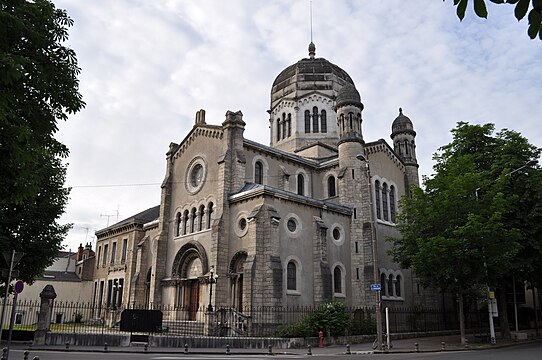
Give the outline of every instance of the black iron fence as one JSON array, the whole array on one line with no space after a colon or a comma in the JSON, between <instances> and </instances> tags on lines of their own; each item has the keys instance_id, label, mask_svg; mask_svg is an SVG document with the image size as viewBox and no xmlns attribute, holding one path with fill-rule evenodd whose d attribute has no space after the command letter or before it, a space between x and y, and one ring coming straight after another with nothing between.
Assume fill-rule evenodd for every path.
<instances>
[{"instance_id":1,"label":"black iron fence","mask_svg":"<svg viewBox=\"0 0 542 360\"><path fill-rule=\"evenodd\" d=\"M165 336L231 336L240 337L281 336L285 337L302 336L317 336L317 330L311 328L308 320L320 307L249 307L241 309L229 308L216 308L210 311L205 307L155 307L151 309L134 307L109 307L88 303L75 303L55 301L52 306L50 332L67 333L77 333L108 334L132 332L142 332ZM388 321L391 333L439 331L459 329L457 312L443 311L438 309L393 307L388 309L388 319L383 309L382 318L384 329ZM342 316L341 333L331 335L367 335L375 333L375 307L351 308L346 307ZM40 306L39 301L18 302L14 319L14 330L36 330ZM487 323L487 313L474 311L465 313L465 328L475 331L483 331ZM158 310L161 316L158 327L153 315L139 316L140 312L132 310ZM121 314L126 310L130 310L131 319ZM138 324L137 329L131 329L128 322ZM4 329L9 323L10 316L5 317ZM327 333L330 329L324 327L323 331ZM6 307L11 310L11 303Z\"/></svg>"}]
</instances>

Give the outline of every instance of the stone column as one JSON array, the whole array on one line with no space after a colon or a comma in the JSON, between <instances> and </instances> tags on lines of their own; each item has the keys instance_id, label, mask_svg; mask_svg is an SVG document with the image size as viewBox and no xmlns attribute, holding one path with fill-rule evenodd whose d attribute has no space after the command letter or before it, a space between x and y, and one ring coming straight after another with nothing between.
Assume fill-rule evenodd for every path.
<instances>
[{"instance_id":1,"label":"stone column","mask_svg":"<svg viewBox=\"0 0 542 360\"><path fill-rule=\"evenodd\" d=\"M38 319L37 329L34 336L34 343L37 345L46 345L46 335L49 330L51 321L53 302L57 295L52 285L48 284L44 288L40 294L41 301L39 314Z\"/></svg>"}]
</instances>

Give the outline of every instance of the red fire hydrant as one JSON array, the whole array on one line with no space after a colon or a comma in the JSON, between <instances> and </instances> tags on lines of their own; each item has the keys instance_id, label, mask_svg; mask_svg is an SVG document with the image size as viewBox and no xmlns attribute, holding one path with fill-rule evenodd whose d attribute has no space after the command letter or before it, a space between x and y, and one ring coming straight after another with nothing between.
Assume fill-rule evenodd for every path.
<instances>
[{"instance_id":1,"label":"red fire hydrant","mask_svg":"<svg viewBox=\"0 0 542 360\"><path fill-rule=\"evenodd\" d=\"M323 348L324 346L323 339L324 341L324 334L322 330L320 331L319 332L319 348Z\"/></svg>"}]
</instances>

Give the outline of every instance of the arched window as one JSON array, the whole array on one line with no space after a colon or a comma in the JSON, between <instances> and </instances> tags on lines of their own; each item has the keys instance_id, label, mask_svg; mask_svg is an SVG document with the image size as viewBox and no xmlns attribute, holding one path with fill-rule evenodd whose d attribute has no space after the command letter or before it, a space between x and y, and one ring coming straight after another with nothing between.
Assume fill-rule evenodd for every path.
<instances>
[{"instance_id":1,"label":"arched window","mask_svg":"<svg viewBox=\"0 0 542 360\"><path fill-rule=\"evenodd\" d=\"M321 132L323 133L327 133L327 117L326 112L327 111L323 110L321 112L320 118Z\"/></svg>"},{"instance_id":2,"label":"arched window","mask_svg":"<svg viewBox=\"0 0 542 360\"><path fill-rule=\"evenodd\" d=\"M375 197L376 213L377 219L381 219L381 211L380 192L380 183L379 181L375 181Z\"/></svg>"},{"instance_id":3,"label":"arched window","mask_svg":"<svg viewBox=\"0 0 542 360\"><path fill-rule=\"evenodd\" d=\"M388 288L387 295L391 297L392 296L394 296L393 289L393 276L391 273L388 278L388 284L387 282Z\"/></svg>"},{"instance_id":4,"label":"arched window","mask_svg":"<svg viewBox=\"0 0 542 360\"><path fill-rule=\"evenodd\" d=\"M328 179L328 197L332 197L336 196L336 184L335 177L333 176L329 176Z\"/></svg>"},{"instance_id":5,"label":"arched window","mask_svg":"<svg viewBox=\"0 0 542 360\"><path fill-rule=\"evenodd\" d=\"M259 161L258 160L255 164L254 175L254 182L258 184L263 184L263 164Z\"/></svg>"},{"instance_id":6,"label":"arched window","mask_svg":"<svg viewBox=\"0 0 542 360\"><path fill-rule=\"evenodd\" d=\"M310 133L311 124L310 121L310 112L309 110L305 110L305 115L304 113L305 121L305 133Z\"/></svg>"},{"instance_id":7,"label":"arched window","mask_svg":"<svg viewBox=\"0 0 542 360\"><path fill-rule=\"evenodd\" d=\"M277 118L276 123L276 141L280 141L281 139L281 128L280 119Z\"/></svg>"},{"instance_id":8,"label":"arched window","mask_svg":"<svg viewBox=\"0 0 542 360\"><path fill-rule=\"evenodd\" d=\"M287 137L290 137L291 135L291 113L288 114L287 123Z\"/></svg>"},{"instance_id":9,"label":"arched window","mask_svg":"<svg viewBox=\"0 0 542 360\"><path fill-rule=\"evenodd\" d=\"M210 229L211 227L211 221L212 217L211 217L213 210L214 203L210 202L207 207L207 229Z\"/></svg>"},{"instance_id":10,"label":"arched window","mask_svg":"<svg viewBox=\"0 0 542 360\"><path fill-rule=\"evenodd\" d=\"M317 107L313 107L313 116L312 114L313 122L312 120L313 126L313 131L314 133L318 133L319 132L319 128L318 119L319 118L318 109Z\"/></svg>"},{"instance_id":11,"label":"arched window","mask_svg":"<svg viewBox=\"0 0 542 360\"><path fill-rule=\"evenodd\" d=\"M286 130L287 126L286 121L286 115L284 112L282 115L282 138L283 140L286 136Z\"/></svg>"},{"instance_id":12,"label":"arched window","mask_svg":"<svg viewBox=\"0 0 542 360\"><path fill-rule=\"evenodd\" d=\"M387 286L387 279L386 274L382 273L381 273L380 277L381 293L382 296L387 296L386 292Z\"/></svg>"},{"instance_id":13,"label":"arched window","mask_svg":"<svg viewBox=\"0 0 542 360\"><path fill-rule=\"evenodd\" d=\"M182 234L185 235L186 235L188 231L188 227L189 211L187 210L185 210L183 214L183 225Z\"/></svg>"},{"instance_id":14,"label":"arched window","mask_svg":"<svg viewBox=\"0 0 542 360\"><path fill-rule=\"evenodd\" d=\"M304 195L305 183L303 174L298 174L297 179L297 193L300 195Z\"/></svg>"},{"instance_id":15,"label":"arched window","mask_svg":"<svg viewBox=\"0 0 542 360\"><path fill-rule=\"evenodd\" d=\"M408 155L409 153L408 148L409 150L409 145L408 140L404 140L405 146L405 154Z\"/></svg>"},{"instance_id":16,"label":"arched window","mask_svg":"<svg viewBox=\"0 0 542 360\"><path fill-rule=\"evenodd\" d=\"M205 213L205 206L203 205L202 204L199 208L199 214L198 221L199 219L198 230L200 231L204 230L204 226L203 228L204 222L203 224Z\"/></svg>"},{"instance_id":17,"label":"arched window","mask_svg":"<svg viewBox=\"0 0 542 360\"><path fill-rule=\"evenodd\" d=\"M395 285L395 296L400 297L401 297L401 281L402 279L400 275L397 275Z\"/></svg>"},{"instance_id":18,"label":"arched window","mask_svg":"<svg viewBox=\"0 0 542 360\"><path fill-rule=\"evenodd\" d=\"M294 261L290 261L287 265L287 290L297 290L297 273L296 265Z\"/></svg>"},{"instance_id":19,"label":"arched window","mask_svg":"<svg viewBox=\"0 0 542 360\"><path fill-rule=\"evenodd\" d=\"M196 208L192 208L191 212L190 221L191 219L190 228L190 233L191 233L195 232L196 218Z\"/></svg>"},{"instance_id":20,"label":"arched window","mask_svg":"<svg viewBox=\"0 0 542 360\"><path fill-rule=\"evenodd\" d=\"M176 236L180 236L182 233L182 216L180 212L176 214Z\"/></svg>"},{"instance_id":21,"label":"arched window","mask_svg":"<svg viewBox=\"0 0 542 360\"><path fill-rule=\"evenodd\" d=\"M388 221L388 191L387 184L385 183L383 183L382 188L382 205L383 219L386 221Z\"/></svg>"},{"instance_id":22,"label":"arched window","mask_svg":"<svg viewBox=\"0 0 542 360\"><path fill-rule=\"evenodd\" d=\"M390 207L390 216L391 222L395 223L395 215L396 211L395 206L395 188L392 184L390 187L389 197Z\"/></svg>"},{"instance_id":23,"label":"arched window","mask_svg":"<svg viewBox=\"0 0 542 360\"><path fill-rule=\"evenodd\" d=\"M358 132L362 133L361 132L361 122L362 122L361 118L361 114L359 112L357 115L357 124L358 130L357 128Z\"/></svg>"},{"instance_id":24,"label":"arched window","mask_svg":"<svg viewBox=\"0 0 542 360\"><path fill-rule=\"evenodd\" d=\"M336 266L333 273L333 279L334 289L334 293L342 293L342 275L341 270L339 266Z\"/></svg>"},{"instance_id":25,"label":"arched window","mask_svg":"<svg viewBox=\"0 0 542 360\"><path fill-rule=\"evenodd\" d=\"M349 125L350 131L353 131L354 130L353 123L353 113L349 112L348 115L349 121Z\"/></svg>"}]
</instances>

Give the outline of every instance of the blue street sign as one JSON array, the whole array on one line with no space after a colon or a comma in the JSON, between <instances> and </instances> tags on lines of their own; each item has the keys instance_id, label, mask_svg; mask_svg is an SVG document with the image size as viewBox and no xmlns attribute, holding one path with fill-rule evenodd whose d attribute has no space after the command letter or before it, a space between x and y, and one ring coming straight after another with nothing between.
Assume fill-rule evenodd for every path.
<instances>
[{"instance_id":1,"label":"blue street sign","mask_svg":"<svg viewBox=\"0 0 542 360\"><path fill-rule=\"evenodd\" d=\"M371 290L374 291L381 291L381 284L371 284Z\"/></svg>"}]
</instances>

